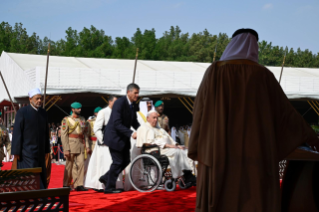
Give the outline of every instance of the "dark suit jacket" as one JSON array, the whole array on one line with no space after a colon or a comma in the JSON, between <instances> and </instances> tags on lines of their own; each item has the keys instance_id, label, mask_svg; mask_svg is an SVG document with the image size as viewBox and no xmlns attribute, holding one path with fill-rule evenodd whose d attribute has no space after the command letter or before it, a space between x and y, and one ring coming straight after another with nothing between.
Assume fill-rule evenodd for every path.
<instances>
[{"instance_id":1,"label":"dark suit jacket","mask_svg":"<svg viewBox=\"0 0 319 212\"><path fill-rule=\"evenodd\" d=\"M133 102L133 111L130 107L126 96L120 98L115 102L113 106L111 115L107 125L106 125L104 133L104 144L117 151L121 151L125 148L131 148L130 138L133 132L130 128L131 126L136 130L140 125L137 120L136 110L138 110L138 106Z\"/></svg>"}]
</instances>

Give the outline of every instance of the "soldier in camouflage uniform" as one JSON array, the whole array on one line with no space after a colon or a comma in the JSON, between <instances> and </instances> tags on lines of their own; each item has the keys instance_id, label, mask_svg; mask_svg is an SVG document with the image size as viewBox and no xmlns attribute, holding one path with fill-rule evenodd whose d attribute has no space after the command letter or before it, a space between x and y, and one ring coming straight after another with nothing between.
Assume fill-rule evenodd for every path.
<instances>
[{"instance_id":1,"label":"soldier in camouflage uniform","mask_svg":"<svg viewBox=\"0 0 319 212\"><path fill-rule=\"evenodd\" d=\"M92 154L93 150L94 150L97 139L97 138L94 133L93 128L94 130L94 126L98 112L103 108L100 107L96 107L94 111L94 116L92 116L87 120L86 125L86 133L85 137L86 143L86 149L88 154Z\"/></svg>"},{"instance_id":2,"label":"soldier in camouflage uniform","mask_svg":"<svg viewBox=\"0 0 319 212\"><path fill-rule=\"evenodd\" d=\"M167 115L163 114L164 110L164 102L160 100L156 102L154 106L155 106L156 111L159 113L158 122L159 126L165 130L166 132L170 134L169 119Z\"/></svg>"}]
</instances>

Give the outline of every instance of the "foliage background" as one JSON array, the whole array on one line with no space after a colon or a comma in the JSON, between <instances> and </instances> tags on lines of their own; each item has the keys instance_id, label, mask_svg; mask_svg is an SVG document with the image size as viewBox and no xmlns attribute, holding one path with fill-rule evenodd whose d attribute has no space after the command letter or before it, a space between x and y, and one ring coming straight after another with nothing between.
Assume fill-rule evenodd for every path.
<instances>
[{"instance_id":1,"label":"foliage background","mask_svg":"<svg viewBox=\"0 0 319 212\"><path fill-rule=\"evenodd\" d=\"M181 28L171 26L169 30L164 32L162 37L156 38L154 29L142 31L138 28L131 38L123 37L117 37L114 39L106 34L103 30L96 29L93 25L89 28L84 27L82 31L78 32L70 27L65 31L66 35L64 39L53 41L46 37L40 39L35 32L29 36L22 23L17 23L13 26L4 21L0 25L0 52L4 51L16 53L41 54L46 54L49 41L51 44L50 54L60 56L90 57L101 58L135 59L136 48L139 48L139 59L146 60L181 61L204 62L212 62L216 45L218 42L217 49L216 60L219 60L230 39L224 32L217 35L210 34L206 29L202 32L191 34L182 32ZM314 54L307 49L303 51L299 48L295 50L291 48L277 46L273 46L271 42L263 40L259 42L259 63L263 65L272 66L281 66L286 48L288 49L285 64L288 67L319 67L319 53Z\"/></svg>"}]
</instances>

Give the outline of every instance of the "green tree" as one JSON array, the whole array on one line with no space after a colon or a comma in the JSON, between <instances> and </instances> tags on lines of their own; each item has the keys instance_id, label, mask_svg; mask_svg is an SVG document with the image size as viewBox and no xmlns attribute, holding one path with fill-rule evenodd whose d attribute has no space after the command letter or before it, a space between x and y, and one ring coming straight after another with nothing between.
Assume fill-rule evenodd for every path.
<instances>
[{"instance_id":1,"label":"green tree","mask_svg":"<svg viewBox=\"0 0 319 212\"><path fill-rule=\"evenodd\" d=\"M217 45L216 61L220 60L221 56L231 39L224 32L217 35L210 34L207 29L202 32L192 34L191 36L187 33L182 33L182 30L177 26L171 26L169 30L164 32L161 37L156 38L155 29L141 31L138 27L131 40L126 37L116 37L114 42L111 37L106 35L104 31L98 29L92 25L88 28L84 27L82 31L78 32L70 27L65 31L66 35L64 39L53 41L45 37L41 40L37 34L33 33L29 36L26 30L21 23L16 23L13 27L6 22L0 23L0 51L35 54L47 54L48 43L51 44L50 55L107 58L135 59L136 48L139 48L139 59L148 60L210 62L213 62L215 48ZM259 42L259 63L263 65L272 66L281 66L287 48L277 46L273 46L271 42L263 41ZM285 62L285 66L294 67L319 67L319 53L314 54L307 49L303 51L299 48L295 51L291 48L287 53Z\"/></svg>"}]
</instances>

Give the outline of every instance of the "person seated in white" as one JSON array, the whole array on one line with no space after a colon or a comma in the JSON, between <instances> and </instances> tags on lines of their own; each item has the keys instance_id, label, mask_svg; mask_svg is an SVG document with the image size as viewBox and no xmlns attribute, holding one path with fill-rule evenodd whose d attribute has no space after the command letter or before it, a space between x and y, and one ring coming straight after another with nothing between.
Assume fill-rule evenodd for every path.
<instances>
[{"instance_id":1,"label":"person seated in white","mask_svg":"<svg viewBox=\"0 0 319 212\"><path fill-rule=\"evenodd\" d=\"M145 144L155 144L160 147L161 155L165 155L168 157L173 179L183 176L186 182L191 182L194 186L196 183L196 177L192 174L193 166L193 161L187 157L187 149L183 146L181 146L171 138L167 132L163 129L158 126L157 122L158 114L155 110L150 110L147 115L147 123L139 127L137 131L137 138L136 147L141 147Z\"/></svg>"}]
</instances>

